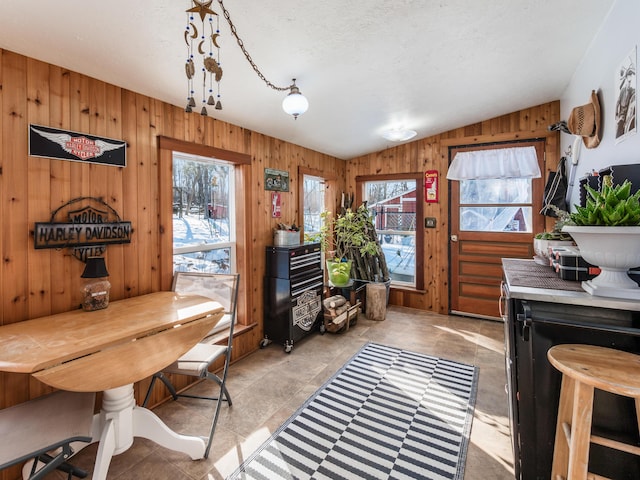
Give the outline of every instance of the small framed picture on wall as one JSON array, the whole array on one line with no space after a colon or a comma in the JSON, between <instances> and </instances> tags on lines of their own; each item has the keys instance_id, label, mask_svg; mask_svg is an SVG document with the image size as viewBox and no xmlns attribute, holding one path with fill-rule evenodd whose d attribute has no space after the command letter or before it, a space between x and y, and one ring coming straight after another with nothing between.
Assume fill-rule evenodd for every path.
<instances>
[{"instance_id":1,"label":"small framed picture on wall","mask_svg":"<svg viewBox=\"0 0 640 480\"><path fill-rule=\"evenodd\" d=\"M636 93L637 85L636 81L637 51L637 45L631 51L622 61L617 69L615 89L616 93L615 116L615 144L619 143L630 136L635 134L637 130L636 119Z\"/></svg>"},{"instance_id":2,"label":"small framed picture on wall","mask_svg":"<svg viewBox=\"0 0 640 480\"><path fill-rule=\"evenodd\" d=\"M289 173L286 171L277 170L268 168L265 168L264 171L265 179L264 184L265 186L265 190L289 192Z\"/></svg>"}]
</instances>

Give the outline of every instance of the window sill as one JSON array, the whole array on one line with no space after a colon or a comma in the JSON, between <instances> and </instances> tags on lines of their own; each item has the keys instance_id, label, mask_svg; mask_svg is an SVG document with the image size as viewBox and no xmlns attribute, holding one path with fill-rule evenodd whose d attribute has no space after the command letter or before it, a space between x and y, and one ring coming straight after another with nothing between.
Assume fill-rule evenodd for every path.
<instances>
[{"instance_id":1,"label":"window sill","mask_svg":"<svg viewBox=\"0 0 640 480\"><path fill-rule=\"evenodd\" d=\"M212 344L225 344L228 340L229 332L229 328L223 330L209 338L208 342ZM253 324L246 325L236 324L234 330L234 338L240 336L257 327L257 323L251 323Z\"/></svg>"},{"instance_id":2,"label":"window sill","mask_svg":"<svg viewBox=\"0 0 640 480\"><path fill-rule=\"evenodd\" d=\"M391 291L396 291L409 293L424 294L426 293L426 290L421 289L417 289L413 287L405 286L397 286L391 285L390 288Z\"/></svg>"}]
</instances>

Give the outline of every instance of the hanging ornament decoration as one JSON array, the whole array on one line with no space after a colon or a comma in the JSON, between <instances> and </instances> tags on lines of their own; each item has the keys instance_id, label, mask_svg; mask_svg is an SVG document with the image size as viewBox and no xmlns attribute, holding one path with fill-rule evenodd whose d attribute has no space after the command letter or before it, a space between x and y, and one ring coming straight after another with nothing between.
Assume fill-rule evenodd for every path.
<instances>
[{"instance_id":1,"label":"hanging ornament decoration","mask_svg":"<svg viewBox=\"0 0 640 480\"><path fill-rule=\"evenodd\" d=\"M223 74L220 58L220 46L218 42L220 36L219 23L219 15L210 8L214 0L189 0L191 8L187 9L187 23L184 34L184 39L187 46L187 59L185 65L185 71L188 81L188 90L186 112L192 112L196 106L194 84L196 76L196 58L193 52L201 57L202 65L201 69L203 77L202 84L202 102L201 115L207 115L206 105L215 105L215 110L222 110L222 104L220 98L220 83ZM246 59L260 79L270 88L277 91L289 92L283 101L282 107L285 112L296 118L307 111L309 105L307 99L302 95L293 78L291 86L277 86L270 82L263 74L252 59L239 36L228 11L224 5L223 0L217 0L223 14L230 28L232 35L236 40ZM213 85L214 80L216 84L217 100L213 95L214 90ZM196 24L196 13L200 18L200 30ZM207 94L207 79L208 81L208 97Z\"/></svg>"},{"instance_id":2,"label":"hanging ornament decoration","mask_svg":"<svg viewBox=\"0 0 640 480\"><path fill-rule=\"evenodd\" d=\"M194 107L196 107L194 83L196 76L196 54L201 59L202 89L202 102L201 115L207 116L207 105L214 105L216 110L222 110L222 105L220 99L220 83L223 74L220 61L220 46L217 41L220 35L219 24L219 15L210 8L213 0L200 1L192 0L188 3L193 6L186 10L187 16L187 24L185 28L184 37L187 48L187 57L185 65L185 71L188 82L188 90L186 112L192 112ZM216 81L216 90L217 100L213 97L214 89L213 81ZM196 14L200 17L200 25L197 25Z\"/></svg>"}]
</instances>

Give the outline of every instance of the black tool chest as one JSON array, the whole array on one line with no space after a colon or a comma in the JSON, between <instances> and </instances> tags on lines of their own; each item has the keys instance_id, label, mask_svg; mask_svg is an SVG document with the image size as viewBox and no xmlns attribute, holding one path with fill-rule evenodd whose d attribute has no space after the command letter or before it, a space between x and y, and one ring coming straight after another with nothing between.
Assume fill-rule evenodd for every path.
<instances>
[{"instance_id":1,"label":"black tool chest","mask_svg":"<svg viewBox=\"0 0 640 480\"><path fill-rule=\"evenodd\" d=\"M264 310L264 338L261 343L261 348L273 342L282 344L285 352L290 353L295 342L310 333L319 325L322 311L323 275L320 242L293 246L270 246L266 248L266 264Z\"/></svg>"}]
</instances>

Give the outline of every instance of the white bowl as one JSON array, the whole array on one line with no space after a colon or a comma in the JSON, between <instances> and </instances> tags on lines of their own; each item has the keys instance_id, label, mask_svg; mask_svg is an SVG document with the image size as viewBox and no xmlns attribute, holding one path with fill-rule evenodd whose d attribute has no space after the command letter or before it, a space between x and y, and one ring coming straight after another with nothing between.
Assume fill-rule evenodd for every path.
<instances>
[{"instance_id":1,"label":"white bowl","mask_svg":"<svg viewBox=\"0 0 640 480\"><path fill-rule=\"evenodd\" d=\"M607 295L626 296L624 293L617 295L616 290L640 290L637 283L628 276L628 270L640 266L640 226L618 226L614 227L600 226L565 226L562 230L572 235L579 248L581 256L588 262L599 267L602 273L590 281L587 285L605 288Z\"/></svg>"}]
</instances>

